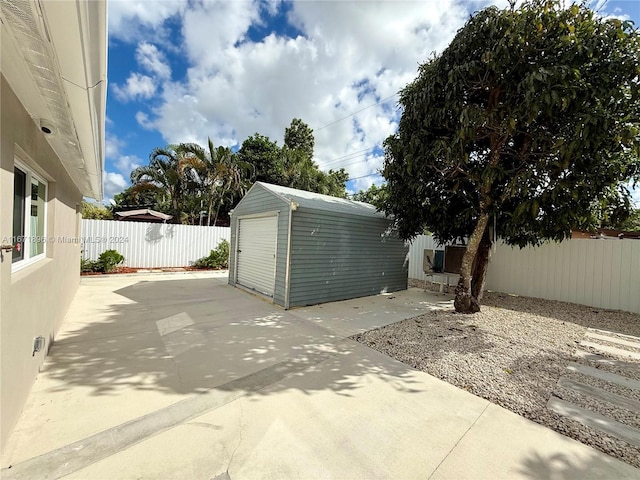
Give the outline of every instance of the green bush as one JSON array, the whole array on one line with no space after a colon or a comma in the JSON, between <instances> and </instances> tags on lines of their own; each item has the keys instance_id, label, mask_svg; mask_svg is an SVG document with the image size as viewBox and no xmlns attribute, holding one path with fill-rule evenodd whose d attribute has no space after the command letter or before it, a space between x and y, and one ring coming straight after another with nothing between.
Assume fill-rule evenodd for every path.
<instances>
[{"instance_id":1,"label":"green bush","mask_svg":"<svg viewBox=\"0 0 640 480\"><path fill-rule=\"evenodd\" d=\"M230 247L228 241L222 239L215 250L211 250L210 256L203 257L194 262L194 267L199 268L211 268L224 269L228 268L229 253Z\"/></svg>"},{"instance_id":2,"label":"green bush","mask_svg":"<svg viewBox=\"0 0 640 480\"><path fill-rule=\"evenodd\" d=\"M82 273L102 271L102 267L98 261L94 261L82 258L81 259L81 271Z\"/></svg>"},{"instance_id":3,"label":"green bush","mask_svg":"<svg viewBox=\"0 0 640 480\"><path fill-rule=\"evenodd\" d=\"M115 269L117 265L118 265L124 262L124 257L120 253L115 250L107 250L101 254L100 254L98 262L101 266L104 273L108 273Z\"/></svg>"}]
</instances>

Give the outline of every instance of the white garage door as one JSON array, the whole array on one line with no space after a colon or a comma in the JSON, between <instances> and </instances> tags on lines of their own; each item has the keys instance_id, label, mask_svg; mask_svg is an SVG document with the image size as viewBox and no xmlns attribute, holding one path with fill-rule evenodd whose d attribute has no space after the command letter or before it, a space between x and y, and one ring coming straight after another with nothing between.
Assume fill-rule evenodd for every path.
<instances>
[{"instance_id":1,"label":"white garage door","mask_svg":"<svg viewBox=\"0 0 640 480\"><path fill-rule=\"evenodd\" d=\"M264 217L243 219L239 219L238 238L237 269L237 283L267 296L274 297L277 232L277 216Z\"/></svg>"}]
</instances>

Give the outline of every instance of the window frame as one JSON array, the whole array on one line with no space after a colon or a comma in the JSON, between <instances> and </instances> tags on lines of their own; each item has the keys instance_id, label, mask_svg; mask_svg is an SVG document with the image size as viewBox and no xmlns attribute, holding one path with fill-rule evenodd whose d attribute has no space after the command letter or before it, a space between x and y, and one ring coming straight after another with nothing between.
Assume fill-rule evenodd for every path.
<instances>
[{"instance_id":1,"label":"window frame","mask_svg":"<svg viewBox=\"0 0 640 480\"><path fill-rule=\"evenodd\" d=\"M43 199L43 218L44 230L42 235L36 235L40 237L43 247L43 252L35 255L31 256L31 242L26 240L23 242L23 258L16 261L12 261L11 269L12 273L20 270L47 258L47 242L46 242L48 226L49 181L41 175L37 173L27 164L15 158L13 167L25 173L25 197L23 213L24 222L23 227L23 236L27 239L33 236L37 236L31 234L31 215L32 199L31 188L33 179L43 184L45 188ZM17 243L13 237L14 246ZM13 193L15 200L15 189Z\"/></svg>"}]
</instances>

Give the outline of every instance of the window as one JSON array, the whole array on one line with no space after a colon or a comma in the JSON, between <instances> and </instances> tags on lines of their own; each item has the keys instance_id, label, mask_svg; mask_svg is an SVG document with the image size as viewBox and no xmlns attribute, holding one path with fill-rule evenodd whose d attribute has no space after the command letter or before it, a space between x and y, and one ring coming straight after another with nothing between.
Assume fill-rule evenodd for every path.
<instances>
[{"instance_id":1,"label":"window","mask_svg":"<svg viewBox=\"0 0 640 480\"><path fill-rule=\"evenodd\" d=\"M45 257L46 235L45 227L47 190L47 182L20 164L14 168L13 230L13 242L12 264L17 268L31 263Z\"/></svg>"}]
</instances>

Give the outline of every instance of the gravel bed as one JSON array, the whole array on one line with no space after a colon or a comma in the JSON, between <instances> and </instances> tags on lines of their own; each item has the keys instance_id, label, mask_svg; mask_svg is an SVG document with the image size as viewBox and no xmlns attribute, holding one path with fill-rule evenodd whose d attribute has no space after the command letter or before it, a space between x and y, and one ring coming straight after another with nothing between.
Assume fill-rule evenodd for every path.
<instances>
[{"instance_id":1,"label":"gravel bed","mask_svg":"<svg viewBox=\"0 0 640 480\"><path fill-rule=\"evenodd\" d=\"M567 400L637 428L640 421L640 412L633 412L556 385L562 375L637 400L639 392L589 377L570 373L565 367L572 361L622 375L631 369L606 366L574 357L574 353L589 327L640 337L640 315L626 312L610 311L560 302L487 292L480 312L472 315L455 314L452 310L435 311L351 337L400 361L504 407L527 418L640 468L640 448L548 410L546 404L554 392ZM637 378L640 362L624 360L638 367L630 378ZM438 292L439 285L427 284L427 289ZM425 287L413 281L413 286ZM453 295L441 294L447 299Z\"/></svg>"}]
</instances>

